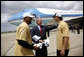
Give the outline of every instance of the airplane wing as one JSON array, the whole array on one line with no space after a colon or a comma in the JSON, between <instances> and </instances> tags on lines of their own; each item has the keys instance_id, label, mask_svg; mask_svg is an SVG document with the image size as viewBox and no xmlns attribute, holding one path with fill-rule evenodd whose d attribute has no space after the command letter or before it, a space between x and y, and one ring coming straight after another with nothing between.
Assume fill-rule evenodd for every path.
<instances>
[{"instance_id":1,"label":"airplane wing","mask_svg":"<svg viewBox=\"0 0 84 57\"><path fill-rule=\"evenodd\" d=\"M78 17L80 18L77 18L65 21L66 23L67 21L68 25L72 25L78 23L83 23L83 17Z\"/></svg>"}]
</instances>

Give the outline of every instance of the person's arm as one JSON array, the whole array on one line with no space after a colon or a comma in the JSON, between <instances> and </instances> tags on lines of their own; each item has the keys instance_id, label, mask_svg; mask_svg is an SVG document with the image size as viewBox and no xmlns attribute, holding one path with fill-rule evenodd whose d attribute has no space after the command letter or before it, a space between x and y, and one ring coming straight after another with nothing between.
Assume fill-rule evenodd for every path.
<instances>
[{"instance_id":1,"label":"person's arm","mask_svg":"<svg viewBox=\"0 0 84 57\"><path fill-rule=\"evenodd\" d=\"M60 55L63 56L65 55L65 51L69 38L70 37L64 37L63 40L63 46L61 50Z\"/></svg>"},{"instance_id":2,"label":"person's arm","mask_svg":"<svg viewBox=\"0 0 84 57\"><path fill-rule=\"evenodd\" d=\"M44 27L46 28L46 31L52 30L56 28L57 28L58 25L52 25Z\"/></svg>"},{"instance_id":3,"label":"person's arm","mask_svg":"<svg viewBox=\"0 0 84 57\"><path fill-rule=\"evenodd\" d=\"M64 37L63 40L63 47L65 50L69 39L69 37Z\"/></svg>"},{"instance_id":4,"label":"person's arm","mask_svg":"<svg viewBox=\"0 0 84 57\"><path fill-rule=\"evenodd\" d=\"M23 26L24 27L21 27L17 34L19 34L19 38L16 38L16 40L20 46L21 45L23 47L30 49L38 50L36 49L38 49L37 46L30 45L27 41L27 38L26 38L28 34L28 29L27 28Z\"/></svg>"},{"instance_id":5,"label":"person's arm","mask_svg":"<svg viewBox=\"0 0 84 57\"><path fill-rule=\"evenodd\" d=\"M65 50L69 39L69 30L68 25L64 25L66 26L63 26L63 47Z\"/></svg>"},{"instance_id":6,"label":"person's arm","mask_svg":"<svg viewBox=\"0 0 84 57\"><path fill-rule=\"evenodd\" d=\"M69 40L69 31L68 24L67 26L66 24L62 26L62 29L63 33L62 31L63 37L63 46L60 53L61 56L65 55L65 50Z\"/></svg>"},{"instance_id":7,"label":"person's arm","mask_svg":"<svg viewBox=\"0 0 84 57\"><path fill-rule=\"evenodd\" d=\"M50 30L52 30L56 28L57 28L58 25L53 25L47 26L46 24L45 28L47 33L48 38L50 35Z\"/></svg>"},{"instance_id":8,"label":"person's arm","mask_svg":"<svg viewBox=\"0 0 84 57\"><path fill-rule=\"evenodd\" d=\"M34 46L30 44L25 41L21 40L17 40L19 45L21 45L23 47L30 49L34 49Z\"/></svg>"}]
</instances>

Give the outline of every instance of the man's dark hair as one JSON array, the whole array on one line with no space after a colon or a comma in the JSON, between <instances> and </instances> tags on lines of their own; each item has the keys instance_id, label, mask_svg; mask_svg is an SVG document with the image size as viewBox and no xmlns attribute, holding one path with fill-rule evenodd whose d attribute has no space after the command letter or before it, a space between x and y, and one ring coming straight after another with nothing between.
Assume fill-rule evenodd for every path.
<instances>
[{"instance_id":1,"label":"man's dark hair","mask_svg":"<svg viewBox=\"0 0 84 57\"><path fill-rule=\"evenodd\" d=\"M61 20L63 20L63 17L57 17ZM54 19L56 16L53 16Z\"/></svg>"},{"instance_id":2,"label":"man's dark hair","mask_svg":"<svg viewBox=\"0 0 84 57\"><path fill-rule=\"evenodd\" d=\"M63 17L59 17L60 20L63 20Z\"/></svg>"}]
</instances>

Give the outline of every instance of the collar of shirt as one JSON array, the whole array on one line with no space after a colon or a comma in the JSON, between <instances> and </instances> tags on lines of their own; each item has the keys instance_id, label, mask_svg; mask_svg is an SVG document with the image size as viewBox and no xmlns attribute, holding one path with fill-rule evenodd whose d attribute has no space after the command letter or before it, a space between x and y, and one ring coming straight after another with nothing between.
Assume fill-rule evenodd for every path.
<instances>
[{"instance_id":1,"label":"collar of shirt","mask_svg":"<svg viewBox=\"0 0 84 57\"><path fill-rule=\"evenodd\" d=\"M40 26L36 24L36 25L39 29L40 31Z\"/></svg>"},{"instance_id":2,"label":"collar of shirt","mask_svg":"<svg viewBox=\"0 0 84 57\"><path fill-rule=\"evenodd\" d=\"M63 21L61 21L57 24L59 24Z\"/></svg>"}]
</instances>

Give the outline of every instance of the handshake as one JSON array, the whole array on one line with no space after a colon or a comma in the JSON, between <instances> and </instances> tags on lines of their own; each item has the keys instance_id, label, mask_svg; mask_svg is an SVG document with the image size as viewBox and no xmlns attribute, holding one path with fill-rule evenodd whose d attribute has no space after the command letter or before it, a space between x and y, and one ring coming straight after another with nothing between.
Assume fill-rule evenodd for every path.
<instances>
[{"instance_id":1,"label":"handshake","mask_svg":"<svg viewBox=\"0 0 84 57\"><path fill-rule=\"evenodd\" d=\"M36 35L32 37L34 38L33 39L36 41L40 41L39 42L37 45L36 43L34 44L35 50L40 49L42 49L43 45L44 44L47 48L49 45L49 39L48 38L44 40L38 40L42 37L40 37Z\"/></svg>"}]
</instances>

